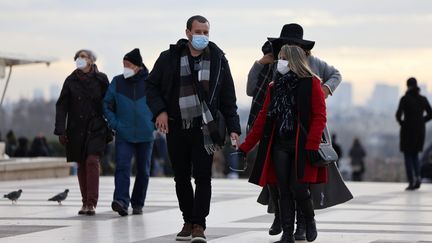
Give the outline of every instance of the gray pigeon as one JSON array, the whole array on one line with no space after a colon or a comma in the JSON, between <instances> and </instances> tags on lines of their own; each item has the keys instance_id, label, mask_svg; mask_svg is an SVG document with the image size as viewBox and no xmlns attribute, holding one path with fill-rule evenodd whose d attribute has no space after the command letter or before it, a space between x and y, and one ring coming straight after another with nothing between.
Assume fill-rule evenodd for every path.
<instances>
[{"instance_id":1,"label":"gray pigeon","mask_svg":"<svg viewBox=\"0 0 432 243\"><path fill-rule=\"evenodd\" d=\"M57 201L61 206L61 202L65 200L67 197L69 190L70 189L66 189L64 192L60 193L49 199L47 200L50 201Z\"/></svg>"},{"instance_id":2,"label":"gray pigeon","mask_svg":"<svg viewBox=\"0 0 432 243\"><path fill-rule=\"evenodd\" d=\"M16 202L21 195L22 191L20 188L18 191L13 191L9 193L4 195L4 198L7 198L12 201L12 204L16 203Z\"/></svg>"}]
</instances>

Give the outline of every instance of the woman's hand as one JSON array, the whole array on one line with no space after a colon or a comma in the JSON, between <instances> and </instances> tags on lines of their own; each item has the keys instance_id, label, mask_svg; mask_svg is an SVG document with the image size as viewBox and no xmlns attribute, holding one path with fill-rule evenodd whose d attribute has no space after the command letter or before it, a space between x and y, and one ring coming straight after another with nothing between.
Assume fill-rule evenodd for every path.
<instances>
[{"instance_id":1,"label":"woman's hand","mask_svg":"<svg viewBox=\"0 0 432 243\"><path fill-rule=\"evenodd\" d=\"M306 150L306 155L309 161L312 163L316 161L322 160L321 159L321 158L318 152L318 150Z\"/></svg>"}]
</instances>

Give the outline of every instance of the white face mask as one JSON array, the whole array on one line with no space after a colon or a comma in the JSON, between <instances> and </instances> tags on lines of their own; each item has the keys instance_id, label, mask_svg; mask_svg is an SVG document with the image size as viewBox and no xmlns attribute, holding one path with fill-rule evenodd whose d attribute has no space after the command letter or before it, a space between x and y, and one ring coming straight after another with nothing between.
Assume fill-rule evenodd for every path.
<instances>
[{"instance_id":1,"label":"white face mask","mask_svg":"<svg viewBox=\"0 0 432 243\"><path fill-rule=\"evenodd\" d=\"M125 79L129 78L135 75L135 71L132 69L125 67L124 68L123 75Z\"/></svg>"},{"instance_id":2,"label":"white face mask","mask_svg":"<svg viewBox=\"0 0 432 243\"><path fill-rule=\"evenodd\" d=\"M277 63L277 68L278 72L282 74L283 75L289 72L290 68L289 70L288 63L290 63L286 60L279 59Z\"/></svg>"},{"instance_id":3,"label":"white face mask","mask_svg":"<svg viewBox=\"0 0 432 243\"><path fill-rule=\"evenodd\" d=\"M83 69L87 67L87 63L86 59L78 57L75 62L76 62L76 66L77 68L82 70Z\"/></svg>"}]
</instances>

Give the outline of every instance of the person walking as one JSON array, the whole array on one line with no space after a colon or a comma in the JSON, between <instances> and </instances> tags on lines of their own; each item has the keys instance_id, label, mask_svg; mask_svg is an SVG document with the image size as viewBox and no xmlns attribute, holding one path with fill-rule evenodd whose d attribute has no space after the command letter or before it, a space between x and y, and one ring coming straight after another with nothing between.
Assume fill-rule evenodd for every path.
<instances>
[{"instance_id":1,"label":"person walking","mask_svg":"<svg viewBox=\"0 0 432 243\"><path fill-rule=\"evenodd\" d=\"M181 39L171 46L159 56L147 80L147 94L148 104L155 118L156 127L162 132L167 134L167 143L170 160L173 166L176 191L180 209L183 215L184 224L182 230L176 235L176 240L191 240L191 242L207 242L204 232L206 228L206 219L210 210L212 165L213 153L224 145L225 133L218 129L223 116L227 130L232 140L239 144L240 124L237 112L236 97L233 81L228 63L223 51L214 43L209 41L210 23L205 17L197 15L189 18L186 24L186 33L187 39ZM191 175L195 180L196 188L194 192L191 182Z\"/></svg>"},{"instance_id":2,"label":"person walking","mask_svg":"<svg viewBox=\"0 0 432 243\"><path fill-rule=\"evenodd\" d=\"M283 231L280 243L294 242L295 201L304 215L306 228L306 239L313 242L317 236L313 204L309 189L309 183L325 183L327 179L327 169L323 167L314 167L310 161L318 159L318 149L326 122L326 113L325 98L321 86L321 82L311 70L308 65L306 52L300 47L292 45L284 45L279 52L277 66L277 73L267 89L265 101L251 130L238 149L246 154L260 141L257 157L249 181L260 186L277 185L280 195L279 200L280 220Z\"/></svg>"},{"instance_id":3,"label":"person walking","mask_svg":"<svg viewBox=\"0 0 432 243\"><path fill-rule=\"evenodd\" d=\"M27 157L29 152L28 145L29 140L25 137L19 137L18 140L18 145L17 149L16 149L13 157Z\"/></svg>"},{"instance_id":4,"label":"person walking","mask_svg":"<svg viewBox=\"0 0 432 243\"><path fill-rule=\"evenodd\" d=\"M249 72L248 77L246 91L248 96L252 96L253 98L247 124L247 131L251 128L263 104L266 93L266 87L273 79L276 69L276 64L274 61L274 56L277 56L282 45L287 44L295 45L300 47L306 52L308 65L313 72L320 78L322 82L321 86L326 98L334 93L342 79L340 72L334 67L317 57L312 55L311 51L314 46L315 42L303 39L303 29L301 25L294 23L283 25L279 38L271 38L262 45L263 58L255 62ZM279 218L278 200L279 196L277 187L269 185L263 188L258 201L268 205L268 212L274 212L274 219L269 231L269 235L278 235L282 230ZM306 240L304 220L299 209L296 215L297 221L297 225L295 235L296 240Z\"/></svg>"},{"instance_id":5,"label":"person walking","mask_svg":"<svg viewBox=\"0 0 432 243\"><path fill-rule=\"evenodd\" d=\"M104 100L104 114L108 121L109 125L115 132L115 160L116 164L115 171L115 187L113 201L111 205L112 209L122 216L128 215L128 209L130 203L132 206L132 214L143 214L142 210L145 201L150 174L150 164L154 138L153 134L155 127L152 121L153 116L147 105L145 93L146 89L145 79L148 77L148 71L142 60L139 48L135 48L124 56L123 61L124 70L122 74L114 77L106 93ZM131 170L131 160L135 155L137 172L131 198L129 193Z\"/></svg>"},{"instance_id":6,"label":"person walking","mask_svg":"<svg viewBox=\"0 0 432 243\"><path fill-rule=\"evenodd\" d=\"M396 119L400 126L400 151L404 154L406 173L409 184L406 190L414 190L419 189L421 184L420 169L420 164L418 155L423 149L425 137L425 123L432 119L432 110L429 102L427 98L420 94L420 89L415 78L413 76L407 80L407 90L404 96L400 100L396 115Z\"/></svg>"},{"instance_id":7,"label":"person walking","mask_svg":"<svg viewBox=\"0 0 432 243\"><path fill-rule=\"evenodd\" d=\"M353 139L353 144L349 152L349 155L351 159L352 176L352 180L355 181L362 181L363 179L362 177L365 170L365 167L364 158L366 155L366 153L358 138Z\"/></svg>"},{"instance_id":8,"label":"person walking","mask_svg":"<svg viewBox=\"0 0 432 243\"><path fill-rule=\"evenodd\" d=\"M58 136L61 144L66 147L66 156L68 162L78 162L78 178L83 204L79 214L94 215L98 200L99 192L99 179L100 159L103 154L107 140L107 125L103 116L102 105L104 96L109 84L107 76L103 73L99 71L95 63L96 57L92 51L88 50L80 50L75 53L74 59L77 67L66 79L64 83L59 97L56 103L56 117L54 134Z\"/></svg>"}]
</instances>

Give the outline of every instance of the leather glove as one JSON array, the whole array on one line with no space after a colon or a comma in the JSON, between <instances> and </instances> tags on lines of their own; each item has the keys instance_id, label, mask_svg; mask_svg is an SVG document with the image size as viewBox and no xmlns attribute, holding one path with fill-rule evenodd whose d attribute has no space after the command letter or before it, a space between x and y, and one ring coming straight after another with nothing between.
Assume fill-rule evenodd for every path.
<instances>
[{"instance_id":1,"label":"leather glove","mask_svg":"<svg viewBox=\"0 0 432 243\"><path fill-rule=\"evenodd\" d=\"M65 135L59 135L59 141L61 145L65 146L68 142L67 136Z\"/></svg>"},{"instance_id":2,"label":"leather glove","mask_svg":"<svg viewBox=\"0 0 432 243\"><path fill-rule=\"evenodd\" d=\"M306 150L306 155L308 159L311 163L317 161L319 161L321 159L319 154L318 151L319 150Z\"/></svg>"}]
</instances>

